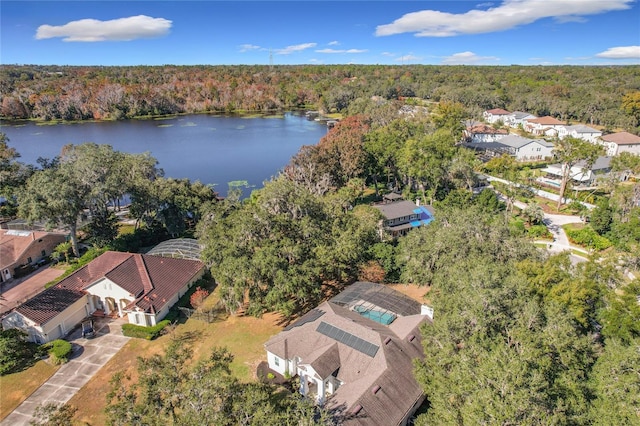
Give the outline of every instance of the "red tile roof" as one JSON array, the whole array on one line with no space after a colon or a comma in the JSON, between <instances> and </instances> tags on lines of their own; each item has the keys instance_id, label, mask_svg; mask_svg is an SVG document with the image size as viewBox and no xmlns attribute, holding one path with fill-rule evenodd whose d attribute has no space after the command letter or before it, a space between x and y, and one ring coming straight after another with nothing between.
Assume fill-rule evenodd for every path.
<instances>
[{"instance_id":1,"label":"red tile roof","mask_svg":"<svg viewBox=\"0 0 640 426\"><path fill-rule=\"evenodd\" d=\"M126 308L136 307L146 312L159 312L169 300L204 268L204 264L199 261L156 256L108 251L72 274L53 287L38 295L16 308L16 311L39 324L46 323L87 293L86 288L100 279L105 277L132 294L137 299Z\"/></svg>"},{"instance_id":2,"label":"red tile roof","mask_svg":"<svg viewBox=\"0 0 640 426\"><path fill-rule=\"evenodd\" d=\"M497 108L495 109L487 110L486 112L491 114L494 115L506 115L510 114L510 112L503 109Z\"/></svg>"},{"instance_id":3,"label":"red tile roof","mask_svg":"<svg viewBox=\"0 0 640 426\"><path fill-rule=\"evenodd\" d=\"M615 143L619 145L631 145L640 144L640 137L627 132L620 132L601 136L602 141L611 142Z\"/></svg>"},{"instance_id":4,"label":"red tile roof","mask_svg":"<svg viewBox=\"0 0 640 426\"><path fill-rule=\"evenodd\" d=\"M528 119L524 120L530 123L537 123L543 125L565 125L566 123L556 119L556 118L550 116L546 116L544 117Z\"/></svg>"}]
</instances>

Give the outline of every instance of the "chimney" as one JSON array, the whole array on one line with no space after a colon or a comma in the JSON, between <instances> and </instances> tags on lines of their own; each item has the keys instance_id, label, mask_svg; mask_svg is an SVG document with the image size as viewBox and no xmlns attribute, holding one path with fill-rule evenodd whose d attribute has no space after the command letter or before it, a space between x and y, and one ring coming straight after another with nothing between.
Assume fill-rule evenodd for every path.
<instances>
[{"instance_id":1,"label":"chimney","mask_svg":"<svg viewBox=\"0 0 640 426\"><path fill-rule=\"evenodd\" d=\"M420 198L416 198L416 206L420 206Z\"/></svg>"},{"instance_id":2,"label":"chimney","mask_svg":"<svg viewBox=\"0 0 640 426\"><path fill-rule=\"evenodd\" d=\"M431 307L427 305L421 305L421 315L425 315L431 319L432 321L433 319L434 309Z\"/></svg>"}]
</instances>

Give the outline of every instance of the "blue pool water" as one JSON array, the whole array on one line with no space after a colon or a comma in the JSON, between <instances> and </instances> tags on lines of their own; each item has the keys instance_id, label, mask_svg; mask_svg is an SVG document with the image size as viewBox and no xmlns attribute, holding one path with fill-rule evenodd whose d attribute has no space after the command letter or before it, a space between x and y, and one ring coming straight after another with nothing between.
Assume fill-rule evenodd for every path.
<instances>
[{"instance_id":1,"label":"blue pool water","mask_svg":"<svg viewBox=\"0 0 640 426\"><path fill-rule=\"evenodd\" d=\"M392 313L388 312L383 312L375 310L365 308L360 306L356 306L354 310L364 317L375 321L384 325L388 325L396 319L396 315Z\"/></svg>"}]
</instances>

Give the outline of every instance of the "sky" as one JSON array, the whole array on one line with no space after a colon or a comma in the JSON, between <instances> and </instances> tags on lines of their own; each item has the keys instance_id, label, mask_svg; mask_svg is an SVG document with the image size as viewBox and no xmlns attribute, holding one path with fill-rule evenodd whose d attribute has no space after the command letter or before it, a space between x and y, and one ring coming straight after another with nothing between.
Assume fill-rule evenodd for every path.
<instances>
[{"instance_id":1,"label":"sky","mask_svg":"<svg viewBox=\"0 0 640 426\"><path fill-rule=\"evenodd\" d=\"M640 6L637 0L552 0L448 1L339 1L301 0L279 1L145 1L21 1L1 0L0 5L0 64L79 65L216 65L365 64L397 65L412 64L449 65L620 65L640 64Z\"/></svg>"}]
</instances>

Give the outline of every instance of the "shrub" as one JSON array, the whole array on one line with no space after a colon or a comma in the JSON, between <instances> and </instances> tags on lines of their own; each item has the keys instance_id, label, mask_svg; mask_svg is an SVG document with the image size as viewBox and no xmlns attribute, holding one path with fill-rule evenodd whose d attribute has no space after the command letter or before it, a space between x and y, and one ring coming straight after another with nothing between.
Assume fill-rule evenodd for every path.
<instances>
[{"instance_id":1,"label":"shrub","mask_svg":"<svg viewBox=\"0 0 640 426\"><path fill-rule=\"evenodd\" d=\"M571 242L589 248L600 251L609 247L613 244L606 238L598 235L596 231L589 227L577 230L567 229L566 231L567 235Z\"/></svg>"},{"instance_id":2,"label":"shrub","mask_svg":"<svg viewBox=\"0 0 640 426\"><path fill-rule=\"evenodd\" d=\"M545 225L532 225L527 231L527 233L530 237L535 238L548 238L552 236Z\"/></svg>"},{"instance_id":3,"label":"shrub","mask_svg":"<svg viewBox=\"0 0 640 426\"><path fill-rule=\"evenodd\" d=\"M70 342L61 339L57 339L53 341L46 344L45 347L47 348L53 364L57 365L65 363L68 361L68 358L72 351L72 346Z\"/></svg>"},{"instance_id":4,"label":"shrub","mask_svg":"<svg viewBox=\"0 0 640 426\"><path fill-rule=\"evenodd\" d=\"M202 305L204 301L209 295L209 291L198 286L195 291L190 297L190 302L191 306L195 309L197 309Z\"/></svg>"},{"instance_id":5,"label":"shrub","mask_svg":"<svg viewBox=\"0 0 640 426\"><path fill-rule=\"evenodd\" d=\"M149 327L132 324L126 324L122 325L122 330L124 335L128 337L142 338L148 340L152 340L158 337L166 326L171 322L166 319L161 321L154 326Z\"/></svg>"}]
</instances>

